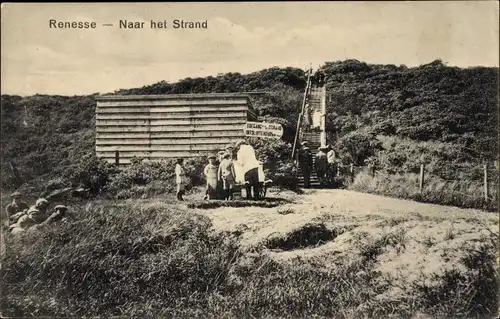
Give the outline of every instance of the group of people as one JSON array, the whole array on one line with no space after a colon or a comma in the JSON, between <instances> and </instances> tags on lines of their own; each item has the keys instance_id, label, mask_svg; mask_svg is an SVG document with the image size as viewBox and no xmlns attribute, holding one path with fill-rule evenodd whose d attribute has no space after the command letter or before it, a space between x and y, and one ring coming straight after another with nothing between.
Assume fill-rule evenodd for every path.
<instances>
[{"instance_id":1,"label":"group of people","mask_svg":"<svg viewBox=\"0 0 500 319\"><path fill-rule=\"evenodd\" d=\"M304 188L310 188L310 180L311 174L314 169L316 173L321 186L326 186L333 176L335 171L338 169L336 161L336 154L331 146L320 146L313 162L313 155L308 142L305 141L301 143L302 146L298 153L298 161L304 180Z\"/></svg>"},{"instance_id":2,"label":"group of people","mask_svg":"<svg viewBox=\"0 0 500 319\"><path fill-rule=\"evenodd\" d=\"M263 190L271 181L264 181L264 175L261 164L257 159L254 148L244 140L240 140L235 145L229 144L216 155L212 155L208 156L208 162L203 171L206 178L206 186L205 199L210 200L216 199L223 200L230 200L234 199L234 192L236 185L241 184L245 186L246 196L247 199L260 199L264 194ZM177 199L182 201L187 183L186 173L183 164L183 160L181 157L177 162L175 170L176 174L177 192Z\"/></svg>"},{"instance_id":3,"label":"group of people","mask_svg":"<svg viewBox=\"0 0 500 319\"><path fill-rule=\"evenodd\" d=\"M40 198L36 200L35 204L30 207L21 199L22 195L20 192L14 192L11 196L11 203L7 204L6 211L8 215L9 228L9 232L13 234L18 234L30 229L39 229L44 226L57 221L64 220L67 216L68 208L63 205L56 205L53 212L49 215L49 201L44 198Z\"/></svg>"}]
</instances>

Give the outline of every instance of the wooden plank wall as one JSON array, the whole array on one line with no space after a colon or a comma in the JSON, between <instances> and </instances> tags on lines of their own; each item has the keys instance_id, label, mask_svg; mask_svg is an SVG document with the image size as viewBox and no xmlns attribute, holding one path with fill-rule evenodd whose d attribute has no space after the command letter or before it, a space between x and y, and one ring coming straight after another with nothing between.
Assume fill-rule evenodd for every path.
<instances>
[{"instance_id":1,"label":"wooden plank wall","mask_svg":"<svg viewBox=\"0 0 500 319\"><path fill-rule=\"evenodd\" d=\"M105 96L97 98L96 119L96 156L111 162L115 162L115 153L118 149L120 156L120 164L129 164L131 158L135 156L142 158L146 161L153 161L168 158L204 156L211 153L215 153L229 143L244 138L243 128L248 119L252 120L255 114L251 108L248 97L244 95L216 94L209 95L177 95L155 96Z\"/></svg>"}]
</instances>

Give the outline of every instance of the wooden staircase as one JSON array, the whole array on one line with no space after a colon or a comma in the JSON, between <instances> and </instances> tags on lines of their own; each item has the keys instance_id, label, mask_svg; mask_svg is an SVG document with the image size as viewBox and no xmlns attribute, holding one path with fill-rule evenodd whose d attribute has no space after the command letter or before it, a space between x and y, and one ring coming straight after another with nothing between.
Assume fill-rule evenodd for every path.
<instances>
[{"instance_id":1,"label":"wooden staircase","mask_svg":"<svg viewBox=\"0 0 500 319\"><path fill-rule=\"evenodd\" d=\"M325 90L324 86L319 87L317 86L312 86L309 94L306 99L309 109L307 112L310 117L310 121L305 121L311 124L309 125L304 125L300 131L299 137L301 142L305 141L309 142L309 146L313 155L313 169L310 178L310 187L318 187L320 184L315 171L315 156L318 152L318 149L324 141L324 115L319 122L315 121L313 117L314 112L324 113L325 94ZM304 182L302 174L299 168L299 187L304 187Z\"/></svg>"}]
</instances>

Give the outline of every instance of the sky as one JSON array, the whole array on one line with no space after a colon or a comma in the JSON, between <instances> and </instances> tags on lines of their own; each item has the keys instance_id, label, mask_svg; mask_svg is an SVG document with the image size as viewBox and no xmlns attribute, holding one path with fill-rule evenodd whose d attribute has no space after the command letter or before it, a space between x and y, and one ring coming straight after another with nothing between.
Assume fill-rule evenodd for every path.
<instances>
[{"instance_id":1,"label":"sky","mask_svg":"<svg viewBox=\"0 0 500 319\"><path fill-rule=\"evenodd\" d=\"M277 2L255 3L251 2L229 3L85 3L1 4L1 93L22 95L43 94L76 95L112 92L119 89L139 87L161 81L174 82L187 77L202 77L230 72L248 73L276 66L306 68L310 63L314 68L328 61L355 59L369 63L415 66L441 59L451 66L499 66L499 6L497 1L459 1L427 2ZM58 21L94 21L98 26L94 29L60 29L48 28L50 19ZM173 19L189 21L207 21L208 29L172 29ZM119 20L144 21L144 29L119 29ZM150 29L150 20L167 21L168 29ZM101 26L110 23L112 27Z\"/></svg>"}]
</instances>

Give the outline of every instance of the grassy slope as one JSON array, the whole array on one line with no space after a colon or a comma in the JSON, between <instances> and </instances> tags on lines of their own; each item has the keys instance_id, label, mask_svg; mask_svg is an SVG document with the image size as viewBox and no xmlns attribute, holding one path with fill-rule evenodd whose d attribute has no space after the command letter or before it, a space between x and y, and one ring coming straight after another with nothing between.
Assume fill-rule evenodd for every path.
<instances>
[{"instance_id":1,"label":"grassy slope","mask_svg":"<svg viewBox=\"0 0 500 319\"><path fill-rule=\"evenodd\" d=\"M172 315L195 317L275 316L282 317L313 316L347 318L425 315L432 317L475 317L493 318L496 311L498 275L495 266L495 249L498 239L498 216L484 212L416 203L345 191L318 191L299 196L283 193L270 195L296 201L275 207L229 207L213 209L187 208L186 204L177 204L170 198L113 202L101 201L73 206L74 222L48 228L44 233L32 233L21 239L7 238L7 252L1 270L4 293L1 300L5 315L66 316L118 315L127 316ZM202 194L189 196L196 201Z\"/></svg>"}]
</instances>

